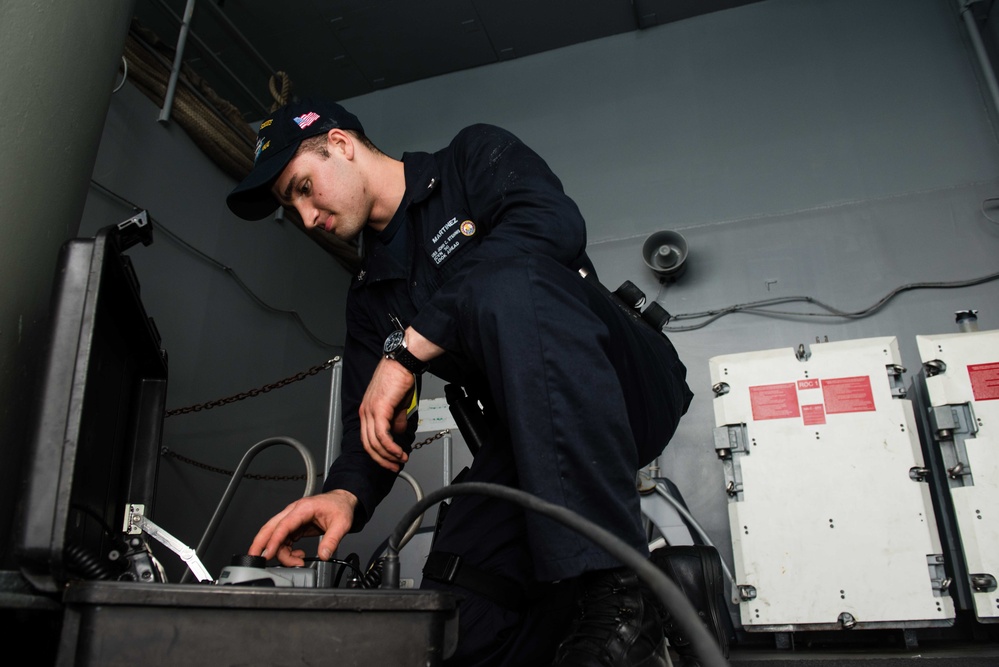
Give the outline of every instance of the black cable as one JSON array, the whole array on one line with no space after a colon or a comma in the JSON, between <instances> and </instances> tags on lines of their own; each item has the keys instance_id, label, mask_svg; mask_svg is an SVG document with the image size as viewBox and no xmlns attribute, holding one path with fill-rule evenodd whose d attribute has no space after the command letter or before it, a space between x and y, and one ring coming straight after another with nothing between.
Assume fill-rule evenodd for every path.
<instances>
[{"instance_id":1,"label":"black cable","mask_svg":"<svg viewBox=\"0 0 999 667\"><path fill-rule=\"evenodd\" d=\"M367 562L367 568L371 568L376 562L382 558L388 543L388 536L376 548ZM434 526L426 526L418 529L415 534L425 534L432 533L436 530Z\"/></svg>"},{"instance_id":2,"label":"black cable","mask_svg":"<svg viewBox=\"0 0 999 667\"><path fill-rule=\"evenodd\" d=\"M341 565L338 569L336 574L333 579L332 586L333 588L337 588L340 586L341 580L343 574L346 570L350 562L349 558L355 554L349 554L346 562L336 561L341 563Z\"/></svg>"},{"instance_id":3,"label":"black cable","mask_svg":"<svg viewBox=\"0 0 999 667\"><path fill-rule=\"evenodd\" d=\"M363 589L372 589L379 588L381 584L385 559L380 557L370 566L367 572L360 582Z\"/></svg>"},{"instance_id":4,"label":"black cable","mask_svg":"<svg viewBox=\"0 0 999 667\"><path fill-rule=\"evenodd\" d=\"M114 578L112 571L101 559L98 555L93 553L82 545L70 542L64 547L64 554L68 569L85 577L89 580L109 581Z\"/></svg>"},{"instance_id":5,"label":"black cable","mask_svg":"<svg viewBox=\"0 0 999 667\"><path fill-rule=\"evenodd\" d=\"M92 519L101 529L104 534L109 540L109 548L123 552L128 551L128 546L123 538L122 533L114 531L99 513L95 510L82 504L74 502L69 507L84 514ZM71 555L72 559L82 559L90 575L96 579L95 571L89 568L97 567L110 574L105 578L110 578L111 567L106 564L90 564L94 558L93 554L86 553L82 545ZM124 567L123 562L119 566Z\"/></svg>"},{"instance_id":6,"label":"black cable","mask_svg":"<svg viewBox=\"0 0 999 667\"><path fill-rule=\"evenodd\" d=\"M358 578L363 578L363 574L356 563L350 561L350 556L355 554L348 555L348 560L342 560L331 558L327 561L323 561L315 557L308 557L303 559L306 563L311 562L327 562L340 565L341 566L336 577L333 587L338 587L340 578L345 570L349 568L355 572Z\"/></svg>"},{"instance_id":7,"label":"black cable","mask_svg":"<svg viewBox=\"0 0 999 667\"><path fill-rule=\"evenodd\" d=\"M388 538L385 538L376 548L369 559L367 564L367 568L370 569L377 561L381 559L388 544Z\"/></svg>"},{"instance_id":8,"label":"black cable","mask_svg":"<svg viewBox=\"0 0 999 667\"><path fill-rule=\"evenodd\" d=\"M97 523L108 537L115 538L119 536L107 523L104 518L91 508L78 503L71 503L71 508L81 512L87 515Z\"/></svg>"},{"instance_id":9,"label":"black cable","mask_svg":"<svg viewBox=\"0 0 999 667\"><path fill-rule=\"evenodd\" d=\"M235 270L207 254L185 240L147 213L149 220L171 240L217 269L225 273L261 308L272 313L289 316L293 318L298 325L312 341L321 346L332 349L342 351L342 346L325 341L313 333L297 311L281 309L270 305L258 296L239 276ZM92 185L108 196L129 207L135 212L144 210L96 181L91 180Z\"/></svg>"},{"instance_id":10,"label":"black cable","mask_svg":"<svg viewBox=\"0 0 999 667\"><path fill-rule=\"evenodd\" d=\"M906 284L894 289L875 303L863 310L851 312L841 310L809 296L788 296L735 305L716 310L674 315L671 321L708 318L705 322L694 325L682 327L664 327L664 332L679 332L690 331L702 328L728 314L739 312L746 312L759 315L775 317L837 317L851 320L865 318L879 311L901 292L920 289L952 289L972 286L999 279L999 272L975 278L950 282L923 282ZM812 312L799 312L764 309L769 306L793 302L806 302L824 309L826 313Z\"/></svg>"},{"instance_id":11,"label":"black cable","mask_svg":"<svg viewBox=\"0 0 999 667\"><path fill-rule=\"evenodd\" d=\"M999 224L999 220L997 220L988 215L985 210L985 206L987 203L999 201L999 197L991 197L983 200L981 206L981 211L983 216L990 222L994 224Z\"/></svg>"},{"instance_id":12,"label":"black cable","mask_svg":"<svg viewBox=\"0 0 999 667\"><path fill-rule=\"evenodd\" d=\"M363 579L364 573L360 569L360 560L358 554L354 553L350 553L346 558L347 563L349 563L349 567L355 572L356 576L355 578L359 580ZM341 569L341 574L345 570ZM337 579L339 582L339 575Z\"/></svg>"},{"instance_id":13,"label":"black cable","mask_svg":"<svg viewBox=\"0 0 999 667\"><path fill-rule=\"evenodd\" d=\"M545 501L521 490L495 484L478 482L464 482L444 487L428 494L409 509L389 537L387 550L383 565L382 588L399 588L399 563L398 552L405 534L414 521L434 505L450 497L460 495L485 495L513 502L528 510L535 511L559 522L588 538L634 571L656 594L671 613L693 645L704 667L727 667L727 662L720 649L679 587L645 556L637 551L615 535L568 509Z\"/></svg>"}]
</instances>

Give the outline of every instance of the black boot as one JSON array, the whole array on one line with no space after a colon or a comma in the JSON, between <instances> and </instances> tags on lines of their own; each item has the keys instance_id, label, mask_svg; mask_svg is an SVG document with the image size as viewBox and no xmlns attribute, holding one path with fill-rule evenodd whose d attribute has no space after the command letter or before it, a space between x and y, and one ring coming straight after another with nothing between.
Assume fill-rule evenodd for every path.
<instances>
[{"instance_id":1,"label":"black boot","mask_svg":"<svg viewBox=\"0 0 999 667\"><path fill-rule=\"evenodd\" d=\"M724 581L720 558L715 548L702 545L681 545L657 549L651 555L651 560L682 590L726 658L729 654L727 626L724 622ZM660 608L664 623L664 629L671 648L675 651L679 658L673 667L699 667L700 662L690 641L666 609Z\"/></svg>"},{"instance_id":2,"label":"black boot","mask_svg":"<svg viewBox=\"0 0 999 667\"><path fill-rule=\"evenodd\" d=\"M663 625L656 604L632 570L623 567L584 574L580 579L577 616L568 635L559 646L553 667L663 667L667 666Z\"/></svg>"}]
</instances>

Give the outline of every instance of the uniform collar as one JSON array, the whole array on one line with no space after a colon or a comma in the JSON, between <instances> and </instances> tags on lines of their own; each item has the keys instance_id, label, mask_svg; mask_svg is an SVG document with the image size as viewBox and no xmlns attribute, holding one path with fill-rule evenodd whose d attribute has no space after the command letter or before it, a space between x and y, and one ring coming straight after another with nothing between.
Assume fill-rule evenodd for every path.
<instances>
[{"instance_id":1,"label":"uniform collar","mask_svg":"<svg viewBox=\"0 0 999 667\"><path fill-rule=\"evenodd\" d=\"M406 191L410 204L422 202L439 186L440 179L438 166L431 153L405 153L402 159L404 163L406 183Z\"/></svg>"},{"instance_id":2,"label":"uniform collar","mask_svg":"<svg viewBox=\"0 0 999 667\"><path fill-rule=\"evenodd\" d=\"M381 234L368 228L364 229L365 259L362 269L353 282L354 288L363 284L389 279L405 279L409 277L411 263L412 233L407 224L407 211L410 206L426 199L439 186L439 171L432 155L428 153L405 153L402 158L406 182L406 190L399 207L386 229L393 229L392 239L386 241ZM386 243L392 244L401 243L406 245L400 251L396 248L390 249Z\"/></svg>"}]
</instances>

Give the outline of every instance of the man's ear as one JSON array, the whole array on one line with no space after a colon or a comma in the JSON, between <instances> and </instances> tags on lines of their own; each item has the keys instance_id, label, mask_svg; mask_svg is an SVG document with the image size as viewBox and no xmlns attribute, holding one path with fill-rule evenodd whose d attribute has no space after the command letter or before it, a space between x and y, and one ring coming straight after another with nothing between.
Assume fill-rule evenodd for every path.
<instances>
[{"instance_id":1,"label":"man's ear","mask_svg":"<svg viewBox=\"0 0 999 667\"><path fill-rule=\"evenodd\" d=\"M355 147L354 138L351 134L339 128L335 128L328 131L327 136L327 149L333 154L338 152L343 154L348 159L352 159Z\"/></svg>"}]
</instances>

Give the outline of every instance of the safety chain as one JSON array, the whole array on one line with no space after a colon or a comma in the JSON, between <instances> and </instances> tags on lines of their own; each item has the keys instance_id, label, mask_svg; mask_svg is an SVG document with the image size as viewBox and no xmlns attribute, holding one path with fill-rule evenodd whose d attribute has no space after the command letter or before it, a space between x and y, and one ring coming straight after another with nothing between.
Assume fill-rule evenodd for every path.
<instances>
[{"instance_id":1,"label":"safety chain","mask_svg":"<svg viewBox=\"0 0 999 667\"><path fill-rule=\"evenodd\" d=\"M322 364L279 381L225 398L177 409L170 410L165 413L166 417L211 409L265 393L305 379L329 368L341 359L338 355ZM234 471L205 464L177 453L166 447L161 447L161 454L166 457L170 457L208 471L230 476L235 475ZM305 479L305 475L268 475L244 474L244 478L271 481L293 481ZM413 445L412 450L417 450L449 434L451 430L445 429L419 443ZM320 478L325 473L319 473Z\"/></svg>"},{"instance_id":2,"label":"safety chain","mask_svg":"<svg viewBox=\"0 0 999 667\"><path fill-rule=\"evenodd\" d=\"M415 451L449 434L451 429L445 429L419 443L417 443L412 446L412 450Z\"/></svg>"},{"instance_id":3,"label":"safety chain","mask_svg":"<svg viewBox=\"0 0 999 667\"><path fill-rule=\"evenodd\" d=\"M329 368L340 360L339 355L320 365L315 366L310 369L273 383L228 397L186 407L170 410L165 413L165 417L211 409L217 407L229 404L265 393L305 379Z\"/></svg>"},{"instance_id":4,"label":"safety chain","mask_svg":"<svg viewBox=\"0 0 999 667\"><path fill-rule=\"evenodd\" d=\"M234 475L234 471L206 464L177 453L164 446L160 449L163 456L172 458L205 470L225 475L230 477ZM294 481L306 479L304 474L294 475L270 475L244 474L244 479L250 479L270 481ZM413 444L412 451L417 450L445 436L450 433L450 429L445 429L419 443ZM325 473L318 473L316 477L323 477Z\"/></svg>"}]
</instances>

